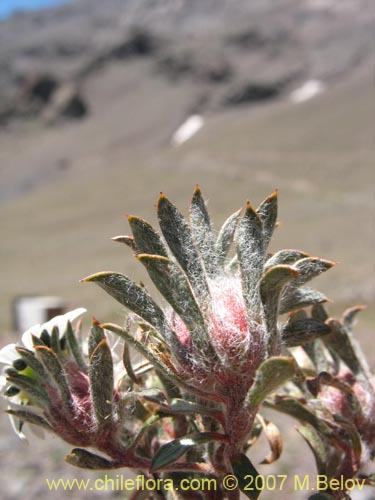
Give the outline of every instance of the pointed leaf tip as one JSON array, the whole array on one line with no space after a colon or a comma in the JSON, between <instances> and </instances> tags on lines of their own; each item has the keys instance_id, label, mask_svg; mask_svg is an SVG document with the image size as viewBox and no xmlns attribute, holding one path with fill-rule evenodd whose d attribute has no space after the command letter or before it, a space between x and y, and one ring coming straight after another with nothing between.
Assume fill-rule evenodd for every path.
<instances>
[{"instance_id":1,"label":"pointed leaf tip","mask_svg":"<svg viewBox=\"0 0 375 500\"><path fill-rule=\"evenodd\" d=\"M92 453L84 449L75 448L65 457L65 461L71 465L81 468L95 470L111 469L114 468L113 462L104 457L99 456Z\"/></svg>"}]
</instances>

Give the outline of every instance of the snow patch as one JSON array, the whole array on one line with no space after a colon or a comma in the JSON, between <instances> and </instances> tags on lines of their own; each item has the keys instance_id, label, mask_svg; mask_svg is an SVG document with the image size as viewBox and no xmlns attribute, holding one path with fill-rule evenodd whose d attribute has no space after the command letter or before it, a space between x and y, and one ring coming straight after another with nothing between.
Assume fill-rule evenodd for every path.
<instances>
[{"instance_id":1,"label":"snow patch","mask_svg":"<svg viewBox=\"0 0 375 500\"><path fill-rule=\"evenodd\" d=\"M202 116L198 115L191 115L174 133L172 137L171 142L174 146L179 146L190 139L202 128L204 124L204 120Z\"/></svg>"},{"instance_id":2,"label":"snow patch","mask_svg":"<svg viewBox=\"0 0 375 500\"><path fill-rule=\"evenodd\" d=\"M300 103L308 100L323 92L325 90L325 86L322 81L316 80L310 80L305 82L302 86L294 90L290 95L290 100L295 103Z\"/></svg>"}]
</instances>

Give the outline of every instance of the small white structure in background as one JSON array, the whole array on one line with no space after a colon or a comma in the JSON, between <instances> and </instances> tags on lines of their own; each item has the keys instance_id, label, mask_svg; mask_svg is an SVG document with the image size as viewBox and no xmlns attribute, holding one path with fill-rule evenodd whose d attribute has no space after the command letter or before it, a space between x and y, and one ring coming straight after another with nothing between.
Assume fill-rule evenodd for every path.
<instances>
[{"instance_id":1,"label":"small white structure in background","mask_svg":"<svg viewBox=\"0 0 375 500\"><path fill-rule=\"evenodd\" d=\"M30 326L47 322L55 316L63 314L66 312L66 304L61 298L53 296L19 296L13 300L13 318L15 330L21 333L27 330Z\"/></svg>"},{"instance_id":2,"label":"small white structure in background","mask_svg":"<svg viewBox=\"0 0 375 500\"><path fill-rule=\"evenodd\" d=\"M190 139L192 137L202 128L204 124L204 118L200 115L191 115L174 133L171 140L172 145L179 146Z\"/></svg>"},{"instance_id":3,"label":"small white structure in background","mask_svg":"<svg viewBox=\"0 0 375 500\"><path fill-rule=\"evenodd\" d=\"M308 100L323 92L325 90L325 86L322 81L316 80L310 80L305 82L302 86L294 90L289 96L291 101L295 103L300 103Z\"/></svg>"}]
</instances>

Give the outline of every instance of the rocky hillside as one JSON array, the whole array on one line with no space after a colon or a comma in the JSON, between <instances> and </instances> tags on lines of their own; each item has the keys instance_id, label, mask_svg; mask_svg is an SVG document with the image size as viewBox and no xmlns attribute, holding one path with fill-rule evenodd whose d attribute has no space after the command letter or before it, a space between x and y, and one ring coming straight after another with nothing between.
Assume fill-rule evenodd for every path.
<instances>
[{"instance_id":1,"label":"rocky hillside","mask_svg":"<svg viewBox=\"0 0 375 500\"><path fill-rule=\"evenodd\" d=\"M20 14L0 23L0 125L4 126L14 119L40 115L49 122L59 118L84 118L93 105L85 90L89 81L114 63L125 67L128 73L137 73L137 63L141 60L147 64L147 78L163 78L168 86L185 85L192 97L181 106L184 113L200 112L279 98L287 95L304 81L314 80L330 86L351 76L373 56L373 36L375 5L372 0L257 0L138 0L77 0L58 8L34 13Z\"/></svg>"}]
</instances>

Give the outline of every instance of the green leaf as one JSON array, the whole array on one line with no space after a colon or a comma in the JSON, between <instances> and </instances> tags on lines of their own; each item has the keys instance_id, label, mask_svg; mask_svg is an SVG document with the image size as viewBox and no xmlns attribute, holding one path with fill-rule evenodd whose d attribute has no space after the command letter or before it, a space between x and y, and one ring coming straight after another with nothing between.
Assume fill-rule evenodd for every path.
<instances>
[{"instance_id":1,"label":"green leaf","mask_svg":"<svg viewBox=\"0 0 375 500\"><path fill-rule=\"evenodd\" d=\"M271 267L278 265L285 265L292 264L301 259L308 257L308 254L297 250L289 249L279 251L270 257L267 261L265 265L265 270L267 270Z\"/></svg>"},{"instance_id":2,"label":"green leaf","mask_svg":"<svg viewBox=\"0 0 375 500\"><path fill-rule=\"evenodd\" d=\"M195 300L188 282L185 276L176 265L167 258L154 255L141 254L136 257L146 268L152 280L157 288L184 322L192 334L200 327L203 327L204 321L200 310Z\"/></svg>"},{"instance_id":3,"label":"green leaf","mask_svg":"<svg viewBox=\"0 0 375 500\"><path fill-rule=\"evenodd\" d=\"M59 330L57 326L52 327L50 346L51 348L56 354L59 360L62 360L63 356L63 352L62 352L60 335Z\"/></svg>"},{"instance_id":4,"label":"green leaf","mask_svg":"<svg viewBox=\"0 0 375 500\"><path fill-rule=\"evenodd\" d=\"M166 338L168 339L173 335L162 310L153 300L149 294L141 287L137 285L130 279L126 276L122 274L113 272L101 272L84 278L81 282L95 282L110 295L123 305L141 317L152 326Z\"/></svg>"},{"instance_id":5,"label":"green leaf","mask_svg":"<svg viewBox=\"0 0 375 500\"><path fill-rule=\"evenodd\" d=\"M51 401L46 390L42 387L32 378L28 376L23 375L12 369L6 369L6 379L9 383L14 385L25 392L35 404L47 409L51 406Z\"/></svg>"},{"instance_id":6,"label":"green leaf","mask_svg":"<svg viewBox=\"0 0 375 500\"><path fill-rule=\"evenodd\" d=\"M331 367L329 359L327 357L327 350L322 342L318 338L316 341L309 343L304 344L303 348L314 365L317 372L328 371Z\"/></svg>"},{"instance_id":7,"label":"green leaf","mask_svg":"<svg viewBox=\"0 0 375 500\"><path fill-rule=\"evenodd\" d=\"M265 199L257 209L256 211L261 221L263 226L264 248L266 250L268 246L275 228L277 218L278 202L277 197L278 193L276 189L272 194Z\"/></svg>"},{"instance_id":8,"label":"green leaf","mask_svg":"<svg viewBox=\"0 0 375 500\"><path fill-rule=\"evenodd\" d=\"M16 347L17 352L26 363L41 379L45 381L49 377L44 367L40 361L36 359L35 354L27 349L22 347Z\"/></svg>"},{"instance_id":9,"label":"green leaf","mask_svg":"<svg viewBox=\"0 0 375 500\"><path fill-rule=\"evenodd\" d=\"M176 398L172 400L168 409L164 409L160 410L164 413L180 415L188 415L199 414L211 416L214 418L219 417L220 420L221 413L219 409L188 401Z\"/></svg>"},{"instance_id":10,"label":"green leaf","mask_svg":"<svg viewBox=\"0 0 375 500\"><path fill-rule=\"evenodd\" d=\"M145 389L141 391L134 393L136 396L141 398L147 401L158 404L159 405L168 405L168 402L164 392L156 388L151 388L149 389Z\"/></svg>"},{"instance_id":11,"label":"green leaf","mask_svg":"<svg viewBox=\"0 0 375 500\"><path fill-rule=\"evenodd\" d=\"M192 293L189 283L180 269L172 262L167 258L154 255L140 254L136 258L144 264L152 280L161 293L184 322L190 332L190 336L193 343L198 349L209 349L212 356L215 356L215 352L210 344L210 339L204 325L204 319ZM175 338L174 344L177 346L181 344L174 333L170 332Z\"/></svg>"},{"instance_id":12,"label":"green leaf","mask_svg":"<svg viewBox=\"0 0 375 500\"><path fill-rule=\"evenodd\" d=\"M160 416L157 414L153 414L155 415L152 415L145 421L140 429L134 439L128 447L128 450L134 449L138 444L147 431L156 423L160 422Z\"/></svg>"},{"instance_id":13,"label":"green leaf","mask_svg":"<svg viewBox=\"0 0 375 500\"><path fill-rule=\"evenodd\" d=\"M66 332L66 336L69 348L72 355L77 364L83 371L87 371L87 367L81 347L77 340L70 321L68 321Z\"/></svg>"},{"instance_id":14,"label":"green leaf","mask_svg":"<svg viewBox=\"0 0 375 500\"><path fill-rule=\"evenodd\" d=\"M121 337L148 360L157 370L161 372L173 383L181 387L194 394L196 394L207 399L214 399L211 393L195 387L191 386L177 375L170 367L165 364L162 357L159 358L138 340L133 337L127 330L117 325L109 323L104 323L102 327L115 333Z\"/></svg>"},{"instance_id":15,"label":"green leaf","mask_svg":"<svg viewBox=\"0 0 375 500\"><path fill-rule=\"evenodd\" d=\"M254 382L247 395L246 400L248 406L252 408L257 408L268 395L294 376L297 370L297 366L293 358L285 357L272 357L263 362L258 369Z\"/></svg>"},{"instance_id":16,"label":"green leaf","mask_svg":"<svg viewBox=\"0 0 375 500\"><path fill-rule=\"evenodd\" d=\"M359 375L365 374L367 370L362 364L350 339L343 327L337 320L331 319L326 321L330 327L332 332L331 335L326 336L322 339L324 343L329 349L337 354L345 363L354 374Z\"/></svg>"},{"instance_id":17,"label":"green leaf","mask_svg":"<svg viewBox=\"0 0 375 500\"><path fill-rule=\"evenodd\" d=\"M357 466L359 466L361 461L362 453L362 444L361 437L357 429L356 425L348 421L346 418L339 415L333 415L335 422L339 423L340 426L345 429L352 443L352 453L354 456L355 461Z\"/></svg>"},{"instance_id":18,"label":"green leaf","mask_svg":"<svg viewBox=\"0 0 375 500\"><path fill-rule=\"evenodd\" d=\"M134 238L137 253L144 254L161 255L159 256L168 257L167 249L166 248L160 237L150 224L144 220L138 217L134 216L129 216L128 219Z\"/></svg>"},{"instance_id":19,"label":"green leaf","mask_svg":"<svg viewBox=\"0 0 375 500\"><path fill-rule=\"evenodd\" d=\"M268 352L271 356L278 344L278 332L277 321L279 305L279 298L285 285L293 279L294 279L298 273L291 266L280 265L270 268L262 277L260 283L260 295L263 309L263 313L266 325L268 336Z\"/></svg>"},{"instance_id":20,"label":"green leaf","mask_svg":"<svg viewBox=\"0 0 375 500\"><path fill-rule=\"evenodd\" d=\"M71 465L81 468L95 470L106 470L115 468L119 467L111 461L98 455L92 453L84 449L78 448L74 448L70 454L66 456L65 460Z\"/></svg>"},{"instance_id":21,"label":"green leaf","mask_svg":"<svg viewBox=\"0 0 375 500\"><path fill-rule=\"evenodd\" d=\"M302 285L326 271L335 266L334 262L313 257L307 257L296 262L293 267L297 272L298 270L298 275L294 281L291 284L293 287Z\"/></svg>"},{"instance_id":22,"label":"green leaf","mask_svg":"<svg viewBox=\"0 0 375 500\"><path fill-rule=\"evenodd\" d=\"M191 284L200 306L206 304L209 297L209 290L200 256L195 246L191 229L189 225L175 206L161 193L158 202L158 216L160 227L170 249L187 276Z\"/></svg>"},{"instance_id":23,"label":"green leaf","mask_svg":"<svg viewBox=\"0 0 375 500\"><path fill-rule=\"evenodd\" d=\"M61 364L58 359L57 355L49 348L45 346L36 346L35 349L37 359L42 363L44 367L51 377L55 384L59 392L61 397L64 402L69 404L72 402L72 398L64 370Z\"/></svg>"},{"instance_id":24,"label":"green leaf","mask_svg":"<svg viewBox=\"0 0 375 500\"><path fill-rule=\"evenodd\" d=\"M325 322L328 318L328 316L324 308L321 304L316 304L312 307L311 314L312 318L318 320L322 323L326 323Z\"/></svg>"},{"instance_id":25,"label":"green leaf","mask_svg":"<svg viewBox=\"0 0 375 500\"><path fill-rule=\"evenodd\" d=\"M308 306L316 304L320 304L328 301L329 299L322 293L312 289L306 287L298 288L286 287L281 297L280 301L279 310L279 314L283 314L295 310Z\"/></svg>"},{"instance_id":26,"label":"green leaf","mask_svg":"<svg viewBox=\"0 0 375 500\"><path fill-rule=\"evenodd\" d=\"M223 267L230 248L233 242L236 229L238 223L240 218L241 210L239 210L231 215L224 223L219 233L216 243L216 251L218 266Z\"/></svg>"},{"instance_id":27,"label":"green leaf","mask_svg":"<svg viewBox=\"0 0 375 500\"><path fill-rule=\"evenodd\" d=\"M289 322L285 325L282 331L282 339L287 347L292 347L304 344L312 341L327 334L331 333L331 328L327 325L313 318L305 318L307 319Z\"/></svg>"},{"instance_id":28,"label":"green leaf","mask_svg":"<svg viewBox=\"0 0 375 500\"><path fill-rule=\"evenodd\" d=\"M90 358L89 373L91 395L93 402L93 407L97 422L100 424L110 423L112 415L112 407L114 383L113 364L111 352L106 339L103 339L95 349Z\"/></svg>"},{"instance_id":29,"label":"green leaf","mask_svg":"<svg viewBox=\"0 0 375 500\"><path fill-rule=\"evenodd\" d=\"M150 469L152 473L176 461L194 446L205 444L212 441L226 441L227 439L225 435L214 432L203 432L201 433L194 433L174 440L160 447L156 454L154 455Z\"/></svg>"},{"instance_id":30,"label":"green leaf","mask_svg":"<svg viewBox=\"0 0 375 500\"><path fill-rule=\"evenodd\" d=\"M36 425L44 429L49 431L53 431L52 427L48 423L45 419L38 415L28 411L8 409L6 411L7 414L17 418L23 422L27 422L31 424Z\"/></svg>"},{"instance_id":31,"label":"green leaf","mask_svg":"<svg viewBox=\"0 0 375 500\"><path fill-rule=\"evenodd\" d=\"M318 474L327 475L327 465L329 465L330 459L329 447L327 445L327 440L322 439L318 432L309 424L304 424L304 425L296 429L301 435L307 443L312 451L315 458Z\"/></svg>"},{"instance_id":32,"label":"green leaf","mask_svg":"<svg viewBox=\"0 0 375 500\"><path fill-rule=\"evenodd\" d=\"M92 354L96 348L105 337L104 331L101 327L98 321L94 318L93 321L88 339L88 349L89 359L92 355Z\"/></svg>"},{"instance_id":33,"label":"green leaf","mask_svg":"<svg viewBox=\"0 0 375 500\"><path fill-rule=\"evenodd\" d=\"M262 223L258 215L248 202L245 213L238 224L236 233L237 243L237 253L241 271L241 275L245 300L248 312L252 317L259 307L259 298L258 285L262 273L265 254L265 247Z\"/></svg>"},{"instance_id":34,"label":"green leaf","mask_svg":"<svg viewBox=\"0 0 375 500\"><path fill-rule=\"evenodd\" d=\"M321 419L315 415L312 411L308 410L302 403L295 399L291 397L277 397L274 403L265 405L292 416L303 423L308 423L324 436L330 439L332 437L333 433L329 426Z\"/></svg>"},{"instance_id":35,"label":"green leaf","mask_svg":"<svg viewBox=\"0 0 375 500\"><path fill-rule=\"evenodd\" d=\"M251 462L245 454L241 454L235 458L231 460L231 464L234 474L238 481L238 486L244 495L252 500L257 500L262 491L263 487L263 481L258 482L257 478L260 476L255 468ZM251 484L253 489L249 489L249 484ZM254 478L250 481L250 477Z\"/></svg>"},{"instance_id":36,"label":"green leaf","mask_svg":"<svg viewBox=\"0 0 375 500\"><path fill-rule=\"evenodd\" d=\"M175 398L180 398L181 396L181 392L176 382L172 382L169 378L166 377L164 373L157 370L156 371L159 379L168 398L168 400L171 400Z\"/></svg>"},{"instance_id":37,"label":"green leaf","mask_svg":"<svg viewBox=\"0 0 375 500\"><path fill-rule=\"evenodd\" d=\"M126 370L126 372L128 376L133 383L138 384L141 382L141 378L136 375L133 369L130 353L129 347L127 343L125 342L124 341L123 355L122 360L123 358L123 363Z\"/></svg>"},{"instance_id":38,"label":"green leaf","mask_svg":"<svg viewBox=\"0 0 375 500\"><path fill-rule=\"evenodd\" d=\"M199 187L197 186L194 192L190 208L190 215L191 227L193 238L203 260L206 271L209 276L215 276L218 272L215 247L214 236L212 225L206 206Z\"/></svg>"}]
</instances>

